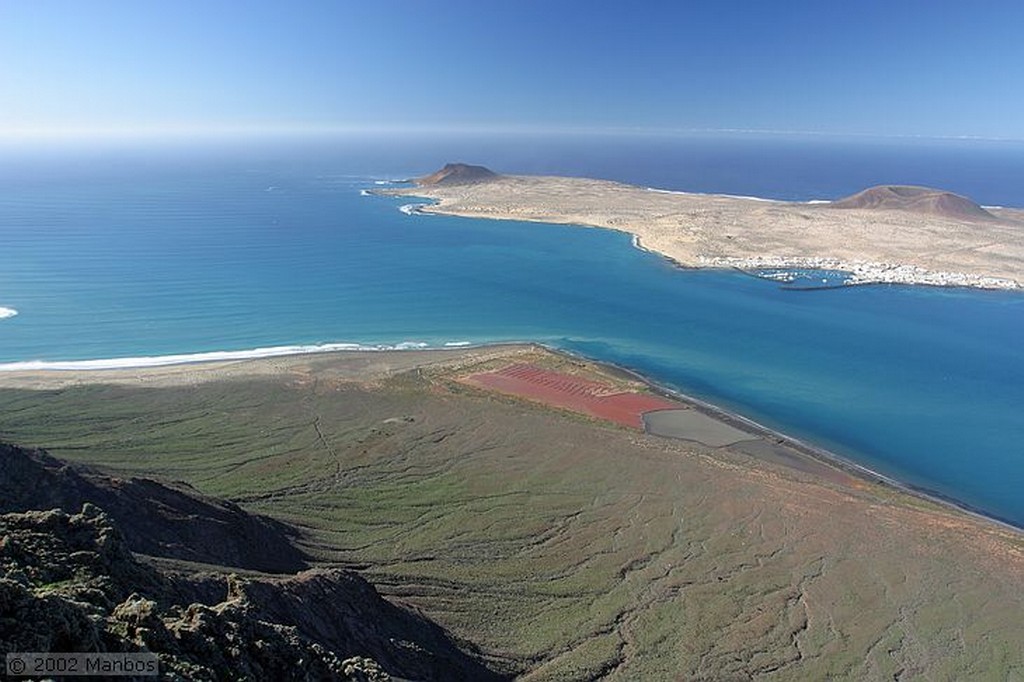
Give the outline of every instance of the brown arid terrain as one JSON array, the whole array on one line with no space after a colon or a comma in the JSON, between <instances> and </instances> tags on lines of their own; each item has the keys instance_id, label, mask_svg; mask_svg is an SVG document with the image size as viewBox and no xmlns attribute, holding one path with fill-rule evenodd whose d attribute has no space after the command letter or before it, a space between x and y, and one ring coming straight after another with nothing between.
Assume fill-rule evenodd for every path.
<instances>
[{"instance_id":1,"label":"brown arid terrain","mask_svg":"<svg viewBox=\"0 0 1024 682\"><path fill-rule=\"evenodd\" d=\"M450 163L433 173L416 179L417 184L423 186L441 186L462 185L489 181L498 177L494 172L482 166L459 163Z\"/></svg>"},{"instance_id":2,"label":"brown arid terrain","mask_svg":"<svg viewBox=\"0 0 1024 682\"><path fill-rule=\"evenodd\" d=\"M982 220L999 220L994 215L967 198L950 192L915 186L882 185L869 188L856 194L830 203L828 207L837 209L898 210L922 214L969 221Z\"/></svg>"},{"instance_id":3,"label":"brown arid terrain","mask_svg":"<svg viewBox=\"0 0 1024 682\"><path fill-rule=\"evenodd\" d=\"M144 370L4 374L0 379L0 438L75 463L75 494L103 481L162 481L216 517L291 544L322 580L356 580L385 603L344 618L349 633L373 633L387 607L434 621L438 639L406 637L429 658L442 641L459 645L470 663L525 680L894 680L1024 680L1024 534L834 466L780 437L734 422L718 432L706 422L721 419L681 400L679 409L704 416L671 424L671 439L528 397L490 390L478 377L510 375L506 368L527 366L571 392L582 385L594 395L655 395L650 387L627 373L527 345L431 352L341 353ZM144 559L139 565L160 575L120 581L99 608L115 626L137 610L161 638L198 619L238 643L260 622L280 629L283 651L313 640L327 662L360 655L387 672L401 652L380 637L373 651L346 649L324 629L340 596L330 589L278 589L313 579L237 571L245 582L243 610L260 615L248 624L238 624L237 589L217 577L203 601L196 589L175 601L158 596L197 565L176 559ZM68 543L65 528L116 523L116 518L86 510L5 515L5 548L25 531L39 543ZM64 569L35 563L37 574L5 581L23 601L66 597ZM115 574L109 563L90 561L85 577ZM55 545L53 557L84 557ZM59 466L39 454L40 467Z\"/></svg>"},{"instance_id":4,"label":"brown arid terrain","mask_svg":"<svg viewBox=\"0 0 1024 682\"><path fill-rule=\"evenodd\" d=\"M634 234L640 246L663 255L685 267L735 267L746 269L769 267L841 269L853 273L852 284L883 282L1017 289L1024 285L1024 211L1009 209L983 209L966 198L938 190L893 186L876 187L836 202L801 203L657 190L608 181L579 178L501 175L483 182L434 184L422 183L416 188L393 190L389 193L426 197L438 201L419 210L428 213L602 227Z\"/></svg>"}]
</instances>

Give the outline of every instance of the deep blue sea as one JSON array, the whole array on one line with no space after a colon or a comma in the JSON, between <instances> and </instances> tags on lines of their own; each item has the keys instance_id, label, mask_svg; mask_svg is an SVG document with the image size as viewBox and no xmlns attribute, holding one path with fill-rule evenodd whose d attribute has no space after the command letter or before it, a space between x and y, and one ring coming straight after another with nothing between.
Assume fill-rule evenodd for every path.
<instances>
[{"instance_id":1,"label":"deep blue sea","mask_svg":"<svg viewBox=\"0 0 1024 682\"><path fill-rule=\"evenodd\" d=\"M731 272L679 270L658 256L634 249L627 235L597 229L413 215L398 210L405 200L361 194L377 181L425 173L451 160L482 163L501 171L596 176L662 188L804 200L835 198L881 182L934 185L969 195L983 204L1024 206L1024 144L734 136L634 137L413 137L64 146L23 144L0 147L0 306L18 313L0 320L0 364L135 358L331 343L406 346L534 340L636 369L650 378L826 448L892 478L939 493L1024 527L1024 294L886 286L803 292L785 291L775 283Z\"/></svg>"}]
</instances>

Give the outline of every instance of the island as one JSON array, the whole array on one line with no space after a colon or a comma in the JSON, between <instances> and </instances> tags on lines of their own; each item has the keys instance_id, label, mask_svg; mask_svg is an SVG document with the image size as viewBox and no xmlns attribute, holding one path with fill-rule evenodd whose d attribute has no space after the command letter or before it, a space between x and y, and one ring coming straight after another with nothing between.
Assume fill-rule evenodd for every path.
<instances>
[{"instance_id":1,"label":"island","mask_svg":"<svg viewBox=\"0 0 1024 682\"><path fill-rule=\"evenodd\" d=\"M485 680L1017 679L1024 670L1024 535L1019 527L927 490L894 480L811 444L655 383L630 370L536 344L459 345L437 349L355 350L352 344L289 347L289 353L239 360L222 353L170 356L177 364L131 367L102 360L7 367L0 378L0 593L11 617L0 621L0 637L9 651L97 650L156 654L165 675L206 678L386 680ZM385 190L437 199L417 211L585 225L628 231L638 244L692 268L738 267L769 278L769 268L844 268L850 283L889 282L1019 288L1023 211L985 207L948 191L881 185L830 203L800 203L669 192L597 180L501 176L479 165L449 164L408 187Z\"/></svg>"},{"instance_id":2,"label":"island","mask_svg":"<svg viewBox=\"0 0 1024 682\"><path fill-rule=\"evenodd\" d=\"M637 246L661 254L681 266L691 268L737 268L749 271L799 269L847 272L844 284L895 283L1019 290L1024 284L1024 209L984 208L964 197L937 189L888 185L870 188L853 196L834 201L791 202L742 197L671 191L596 179L496 174L483 167L449 163L444 169L416 180L416 187L389 189L390 194L424 197L437 202L419 207L418 212L587 226L619 230L633 235Z\"/></svg>"}]
</instances>

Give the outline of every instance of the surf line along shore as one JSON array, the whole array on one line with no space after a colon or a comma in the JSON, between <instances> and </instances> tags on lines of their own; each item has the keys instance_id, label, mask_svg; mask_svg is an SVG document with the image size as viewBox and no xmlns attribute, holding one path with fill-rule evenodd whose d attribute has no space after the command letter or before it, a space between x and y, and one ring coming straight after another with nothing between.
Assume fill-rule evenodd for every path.
<instances>
[{"instance_id":1,"label":"surf line along shore","mask_svg":"<svg viewBox=\"0 0 1024 682\"><path fill-rule=\"evenodd\" d=\"M436 173L413 180L415 187L372 190L385 195L421 197L435 201L407 212L576 225L612 229L634 235L637 246L661 254L680 266L691 268L788 269L832 270L848 273L846 284L909 284L1013 290L1024 289L1024 209L984 208L964 197L946 191L922 187L878 186L837 201L790 202L721 195L658 191L611 181L562 177L499 175L480 166L449 164Z\"/></svg>"},{"instance_id":2,"label":"surf line along shore","mask_svg":"<svg viewBox=\"0 0 1024 682\"><path fill-rule=\"evenodd\" d=\"M861 488L865 483L879 485L907 494L1019 533L1024 529L1010 521L964 503L955 498L927 488L913 485L885 475L825 448L820 447L685 393L664 386L627 367L603 361L594 361L580 355L541 344L534 344L552 354L590 364L607 376L626 376L645 386L652 394L674 401L676 405L656 407L642 414L643 430L652 435L697 443L711 448L726 448L746 454L756 459L783 465L847 487Z\"/></svg>"},{"instance_id":3,"label":"surf line along shore","mask_svg":"<svg viewBox=\"0 0 1024 682\"><path fill-rule=\"evenodd\" d=\"M535 343L513 343L427 349L347 350L309 351L270 357L217 360L177 355L176 362L154 366L87 369L25 369L0 372L0 389L61 390L77 386L107 384L154 388L186 386L256 377L291 377L320 372L334 380L363 382L412 371L436 373L469 387L518 399L672 440L687 442L782 466L844 488L857 489L879 485L1020 533L1022 528L936 492L902 483L833 453L686 394L665 387L628 368Z\"/></svg>"}]
</instances>

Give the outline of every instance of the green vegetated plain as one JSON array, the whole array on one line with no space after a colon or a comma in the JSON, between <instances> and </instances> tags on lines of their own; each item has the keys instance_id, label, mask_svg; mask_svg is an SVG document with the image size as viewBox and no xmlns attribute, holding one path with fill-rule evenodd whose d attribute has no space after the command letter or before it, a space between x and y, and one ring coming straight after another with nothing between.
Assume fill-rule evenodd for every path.
<instances>
[{"instance_id":1,"label":"green vegetated plain","mask_svg":"<svg viewBox=\"0 0 1024 682\"><path fill-rule=\"evenodd\" d=\"M597 679L933 679L1024 680L1024 541L1020 534L875 484L845 486L731 451L658 438L461 386L443 369L413 370L361 383L339 379L326 370L343 359L308 359L283 376L244 377L177 386L83 385L52 390L0 389L0 438L119 474L180 481L301 529L301 548L321 564L356 567L388 597L412 605L479 650L490 665L528 680Z\"/></svg>"}]
</instances>

